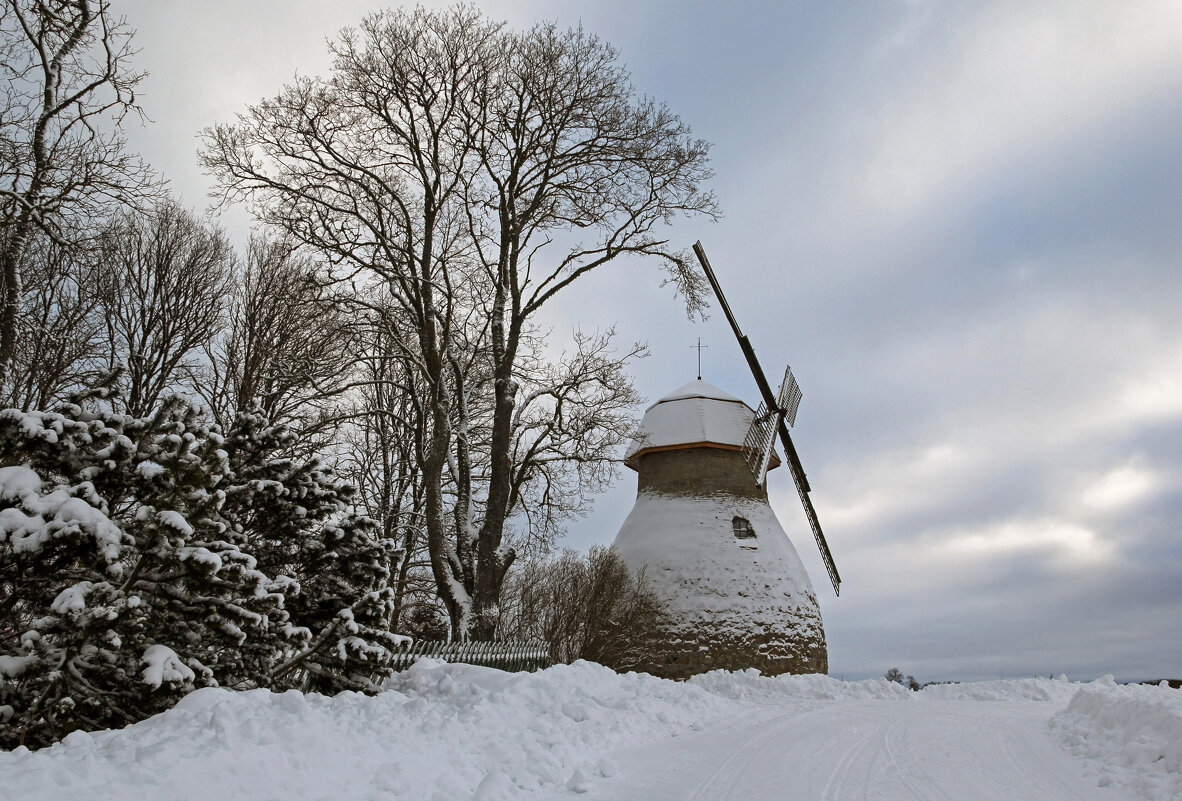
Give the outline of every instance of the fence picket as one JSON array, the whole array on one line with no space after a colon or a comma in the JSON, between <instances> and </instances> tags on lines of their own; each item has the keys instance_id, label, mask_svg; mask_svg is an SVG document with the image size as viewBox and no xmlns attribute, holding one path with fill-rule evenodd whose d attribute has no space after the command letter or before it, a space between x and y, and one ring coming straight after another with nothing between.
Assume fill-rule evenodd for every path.
<instances>
[{"instance_id":1,"label":"fence picket","mask_svg":"<svg viewBox=\"0 0 1182 801\"><path fill-rule=\"evenodd\" d=\"M543 643L499 642L461 643L419 640L403 646L395 655L392 665L395 671L405 670L420 658L437 658L449 661L492 667L512 672L527 671L531 672L551 665L549 647Z\"/></svg>"}]
</instances>

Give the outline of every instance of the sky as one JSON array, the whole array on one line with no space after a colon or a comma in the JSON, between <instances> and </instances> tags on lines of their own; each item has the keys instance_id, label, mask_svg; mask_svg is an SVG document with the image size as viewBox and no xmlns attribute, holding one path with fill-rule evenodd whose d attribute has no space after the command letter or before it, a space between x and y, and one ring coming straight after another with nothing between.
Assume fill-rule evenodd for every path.
<instances>
[{"instance_id":1,"label":"sky","mask_svg":"<svg viewBox=\"0 0 1182 801\"><path fill-rule=\"evenodd\" d=\"M811 574L825 620L833 676L878 677L892 666L923 680L1059 675L1134 679L1182 676L1182 269L1182 5L1173 0L1025 2L701 2L697 0L602 0L596 3L485 0L477 5L489 16L521 29L542 18L584 27L619 48L639 91L665 103L708 142L722 220L678 222L667 234L685 248L701 239L732 307L771 377L790 363L805 393L793 436L813 488L812 496L844 583L840 598L831 591L786 469L769 475L770 500ZM387 3L307 0L111 0L137 31L138 65L150 72L139 95L151 123L130 131L131 145L168 178L184 204L204 209L210 182L197 165L198 132L277 92L293 75L327 73L326 38ZM693 322L652 265L625 262L591 274L576 294L549 310L555 337L615 325L621 341L647 341L652 355L633 366L637 387L651 402L697 376L697 337L702 337L702 378L755 404L757 391L721 312ZM588 517L572 525L565 545L609 544L635 498L635 475L628 470ZM229 209L221 222L240 237L250 224L242 211Z\"/></svg>"}]
</instances>

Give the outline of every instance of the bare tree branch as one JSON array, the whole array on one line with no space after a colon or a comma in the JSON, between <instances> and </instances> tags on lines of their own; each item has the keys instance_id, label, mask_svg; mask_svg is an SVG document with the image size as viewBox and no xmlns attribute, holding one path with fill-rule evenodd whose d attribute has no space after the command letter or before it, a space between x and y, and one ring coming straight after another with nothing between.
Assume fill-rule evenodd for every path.
<instances>
[{"instance_id":1,"label":"bare tree branch","mask_svg":"<svg viewBox=\"0 0 1182 801\"><path fill-rule=\"evenodd\" d=\"M134 89L144 75L130 69L132 32L122 20L113 20L106 0L65 0L49 3L38 0L5 0L0 8L0 70L6 79L0 94L0 363L0 384L4 384L15 354L23 280L20 268L36 231L63 244L120 205L155 192L148 168L136 157L126 153L118 128L127 113L137 113Z\"/></svg>"}]
</instances>

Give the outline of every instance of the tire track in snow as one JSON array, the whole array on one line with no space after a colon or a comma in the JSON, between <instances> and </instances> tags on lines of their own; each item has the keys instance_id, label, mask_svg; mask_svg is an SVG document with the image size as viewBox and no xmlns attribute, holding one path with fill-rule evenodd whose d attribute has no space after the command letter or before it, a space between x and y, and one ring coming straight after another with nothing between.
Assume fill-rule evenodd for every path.
<instances>
[{"instance_id":1,"label":"tire track in snow","mask_svg":"<svg viewBox=\"0 0 1182 801\"><path fill-rule=\"evenodd\" d=\"M632 753L627 773L596 788L585 798L607 801L886 801L1057 801L1128 800L1133 796L1110 787L1097 789L1094 778L1085 777L1080 765L1053 742L1044 729L1052 706L982 701L895 701L870 699L769 705L719 721L669 743L655 743Z\"/></svg>"},{"instance_id":2,"label":"tire track in snow","mask_svg":"<svg viewBox=\"0 0 1182 801\"><path fill-rule=\"evenodd\" d=\"M836 801L846 797L844 791L847 784L850 771L853 766L871 747L871 743L880 734L881 730L876 724L848 747L832 770L821 796L824 801ZM868 777L873 766L874 759L872 757L862 780L862 787L866 786Z\"/></svg>"},{"instance_id":3,"label":"tire track in snow","mask_svg":"<svg viewBox=\"0 0 1182 801\"><path fill-rule=\"evenodd\" d=\"M885 744L892 761L898 768L898 777L911 793L908 797L925 801L992 801L996 799L1037 799L1041 801L1080 801L1093 795L1080 795L1079 784L1090 784L1072 768L1072 761L1060 762L1065 755L1058 746L1040 737L1050 712L1040 709L1036 717L1038 724L1031 726L1011 706L989 711L1004 712L1004 717L992 714L968 715L935 703L931 707L918 707L892 728ZM949 786L949 762L937 762L931 745L937 741L957 745L950 760L953 774L959 778L960 785ZM912 730L918 733L919 751L908 741ZM930 768L937 766L942 776L935 776Z\"/></svg>"},{"instance_id":4,"label":"tire track in snow","mask_svg":"<svg viewBox=\"0 0 1182 801\"><path fill-rule=\"evenodd\" d=\"M914 801L957 801L934 782L927 771L923 769L921 760L915 759L913 755L906 765L900 764L897 756L898 742L895 749L891 745L891 736L902 726L913 723L923 710L914 709L895 719L883 734L883 749L894 772L911 793L910 798ZM923 790L915 779L921 779L930 791Z\"/></svg>"},{"instance_id":5,"label":"tire track in snow","mask_svg":"<svg viewBox=\"0 0 1182 801\"><path fill-rule=\"evenodd\" d=\"M750 765L763 749L762 746L775 737L796 725L801 718L814 710L802 710L788 716L781 716L770 728L756 730L734 747L706 780L697 787L692 795L688 797L688 801L717 801L721 799L736 797L734 791L746 776Z\"/></svg>"},{"instance_id":6,"label":"tire track in snow","mask_svg":"<svg viewBox=\"0 0 1182 801\"><path fill-rule=\"evenodd\" d=\"M998 751L1010 766L1010 775L1023 777L1022 781L1032 797L1045 801L1076 801L1077 797L1071 790L1065 788L1065 783L1071 778L1054 772L1055 781L1051 781L1047 774L1030 770L1031 758L1035 744L1021 737L1021 745L1025 748L1020 752L1015 748L1014 739L1022 734L1013 727L1003 727L994 722L989 722L989 734ZM971 718L963 714L949 713L969 724L979 728L985 722L981 717ZM1053 745L1054 749L1059 750L1058 746Z\"/></svg>"}]
</instances>

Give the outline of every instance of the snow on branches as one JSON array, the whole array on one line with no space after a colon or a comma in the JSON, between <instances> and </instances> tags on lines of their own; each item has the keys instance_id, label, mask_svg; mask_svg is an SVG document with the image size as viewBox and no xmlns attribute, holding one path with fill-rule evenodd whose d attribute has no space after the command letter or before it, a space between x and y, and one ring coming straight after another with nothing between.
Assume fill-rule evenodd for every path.
<instances>
[{"instance_id":1,"label":"snow on branches","mask_svg":"<svg viewBox=\"0 0 1182 801\"><path fill-rule=\"evenodd\" d=\"M121 726L163 710L199 686L341 689L373 689L387 670L395 636L384 630L391 604L388 567L395 548L376 537L374 523L350 512L349 489L317 464L283 457L290 432L256 415L242 414L225 436L179 397L167 400L145 418L114 413L101 397L109 388L46 412L0 410L0 587L0 747L47 745L73 730Z\"/></svg>"}]
</instances>

